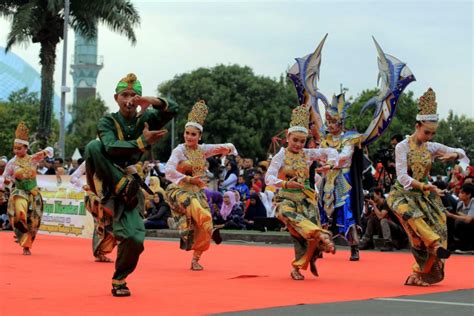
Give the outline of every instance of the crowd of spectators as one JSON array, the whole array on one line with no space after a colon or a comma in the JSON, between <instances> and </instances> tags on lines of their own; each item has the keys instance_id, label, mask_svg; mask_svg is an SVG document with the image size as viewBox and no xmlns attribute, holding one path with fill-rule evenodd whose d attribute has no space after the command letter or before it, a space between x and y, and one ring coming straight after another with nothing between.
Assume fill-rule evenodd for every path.
<instances>
[{"instance_id":1,"label":"crowd of spectators","mask_svg":"<svg viewBox=\"0 0 474 316\"><path fill-rule=\"evenodd\" d=\"M208 159L206 175L208 186L205 190L215 227L223 229L244 230L284 230L285 228L275 217L275 196L276 188L265 185L264 178L270 161L262 161L255 165L253 159L238 157L212 157ZM364 210L361 216L362 239L360 245L360 250L378 248L382 251L390 251L406 247L408 240L403 228L395 215L387 205L386 200L391 184L395 181L394 169L390 161L385 166L378 162L364 174ZM447 211L448 247L452 250L474 250L474 167L469 167L465 170L457 165L447 169L447 174L435 176L431 182L446 192L442 199ZM144 161L137 165L138 172L154 194L145 193L146 199L145 228L150 229L176 228L176 224L165 198L165 190L168 184L164 174L165 164L157 161ZM38 167L37 172L44 175L71 175L82 162L82 160L69 160L65 162L60 158L44 159ZM11 229L8 221L7 210L8 191L0 181L0 229ZM0 157L0 177L7 162L7 157ZM313 173L315 178L313 182L317 185L319 176Z\"/></svg>"}]
</instances>

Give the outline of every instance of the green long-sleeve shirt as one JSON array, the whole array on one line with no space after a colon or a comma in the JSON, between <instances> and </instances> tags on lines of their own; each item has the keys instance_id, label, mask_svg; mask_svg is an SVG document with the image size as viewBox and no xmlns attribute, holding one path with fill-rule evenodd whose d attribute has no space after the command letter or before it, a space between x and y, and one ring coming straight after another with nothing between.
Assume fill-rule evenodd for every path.
<instances>
[{"instance_id":1,"label":"green long-sleeve shirt","mask_svg":"<svg viewBox=\"0 0 474 316\"><path fill-rule=\"evenodd\" d=\"M173 112L163 111L159 109L153 108L147 110L140 117L136 117L128 121L118 112L105 115L99 120L98 127L98 135L111 162L123 167L133 164L139 161L144 151L151 147L146 141L142 132L144 128L144 123L147 122L150 130L158 130L164 127L177 113ZM167 108L178 108L174 106L168 106L175 102L169 99L159 98L168 105Z\"/></svg>"}]
</instances>

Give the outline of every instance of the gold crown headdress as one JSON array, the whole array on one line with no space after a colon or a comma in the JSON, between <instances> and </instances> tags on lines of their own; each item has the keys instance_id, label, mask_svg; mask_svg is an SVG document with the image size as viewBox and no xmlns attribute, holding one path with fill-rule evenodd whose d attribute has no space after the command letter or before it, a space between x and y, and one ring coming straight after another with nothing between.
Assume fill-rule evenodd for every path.
<instances>
[{"instance_id":1,"label":"gold crown headdress","mask_svg":"<svg viewBox=\"0 0 474 316\"><path fill-rule=\"evenodd\" d=\"M291 118L290 127L288 130L288 133L297 132L301 132L307 134L308 134L309 126L309 109L304 105L300 105L293 109Z\"/></svg>"},{"instance_id":2,"label":"gold crown headdress","mask_svg":"<svg viewBox=\"0 0 474 316\"><path fill-rule=\"evenodd\" d=\"M196 102L188 115L188 121L185 126L185 127L192 126L198 129L199 129L202 133L203 129L204 122L208 113L208 108L205 102L205 101L201 100L197 102Z\"/></svg>"},{"instance_id":3,"label":"gold crown headdress","mask_svg":"<svg viewBox=\"0 0 474 316\"><path fill-rule=\"evenodd\" d=\"M15 143L19 143L24 145L29 146L29 130L23 121L21 121L18 125L15 132Z\"/></svg>"},{"instance_id":4,"label":"gold crown headdress","mask_svg":"<svg viewBox=\"0 0 474 316\"><path fill-rule=\"evenodd\" d=\"M416 121L434 121L434 122L438 121L437 106L436 95L432 88L429 88L420 98L418 102L418 113L416 117Z\"/></svg>"}]
</instances>

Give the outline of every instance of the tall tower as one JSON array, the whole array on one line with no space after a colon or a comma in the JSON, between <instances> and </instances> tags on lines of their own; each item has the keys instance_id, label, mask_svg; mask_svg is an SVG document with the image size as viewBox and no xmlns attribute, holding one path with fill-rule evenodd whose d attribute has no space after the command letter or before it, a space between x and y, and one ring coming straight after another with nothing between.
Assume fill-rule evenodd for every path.
<instances>
[{"instance_id":1,"label":"tall tower","mask_svg":"<svg viewBox=\"0 0 474 316\"><path fill-rule=\"evenodd\" d=\"M103 62L102 57L98 61L97 48L97 36L92 39L88 40L78 33L76 31L75 36L75 41L74 60L72 65L71 63L71 74L73 78L73 103L76 104L76 103L96 96L96 86L98 74L103 67Z\"/></svg>"}]
</instances>

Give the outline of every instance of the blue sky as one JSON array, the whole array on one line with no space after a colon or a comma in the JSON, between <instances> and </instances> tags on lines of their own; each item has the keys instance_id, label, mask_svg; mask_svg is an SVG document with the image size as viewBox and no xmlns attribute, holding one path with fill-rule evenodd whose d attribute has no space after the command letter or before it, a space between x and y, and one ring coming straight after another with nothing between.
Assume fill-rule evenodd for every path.
<instances>
[{"instance_id":1,"label":"blue sky","mask_svg":"<svg viewBox=\"0 0 474 316\"><path fill-rule=\"evenodd\" d=\"M144 94L155 95L157 85L179 74L191 71L199 67L211 67L217 64L237 64L250 66L259 75L277 78L293 64L295 57L300 57L312 52L325 34L329 33L322 55L321 75L319 86L322 93L329 97L338 92L341 83L349 89L348 96L357 96L363 89L374 88L377 82L377 55L371 36L375 37L385 52L405 61L418 80L407 87L418 97L430 86L437 92L440 116L445 117L451 108L457 113L474 117L473 93L473 1L261 1L222 1L133 1L142 16L142 23L136 30L138 41L137 46L132 46L124 37L113 33L103 26L99 27L99 53L104 59L104 66L99 75L97 89L111 109L116 110L112 96L116 82L128 72L135 72L144 85ZM31 44L28 48L14 47L13 51L38 69L38 45ZM59 91L62 48L59 44L56 72L56 90ZM9 22L0 19L0 46L4 45ZM68 53L69 62L73 53L74 36L71 31ZM72 78L68 76L68 84L72 85Z\"/></svg>"}]
</instances>

